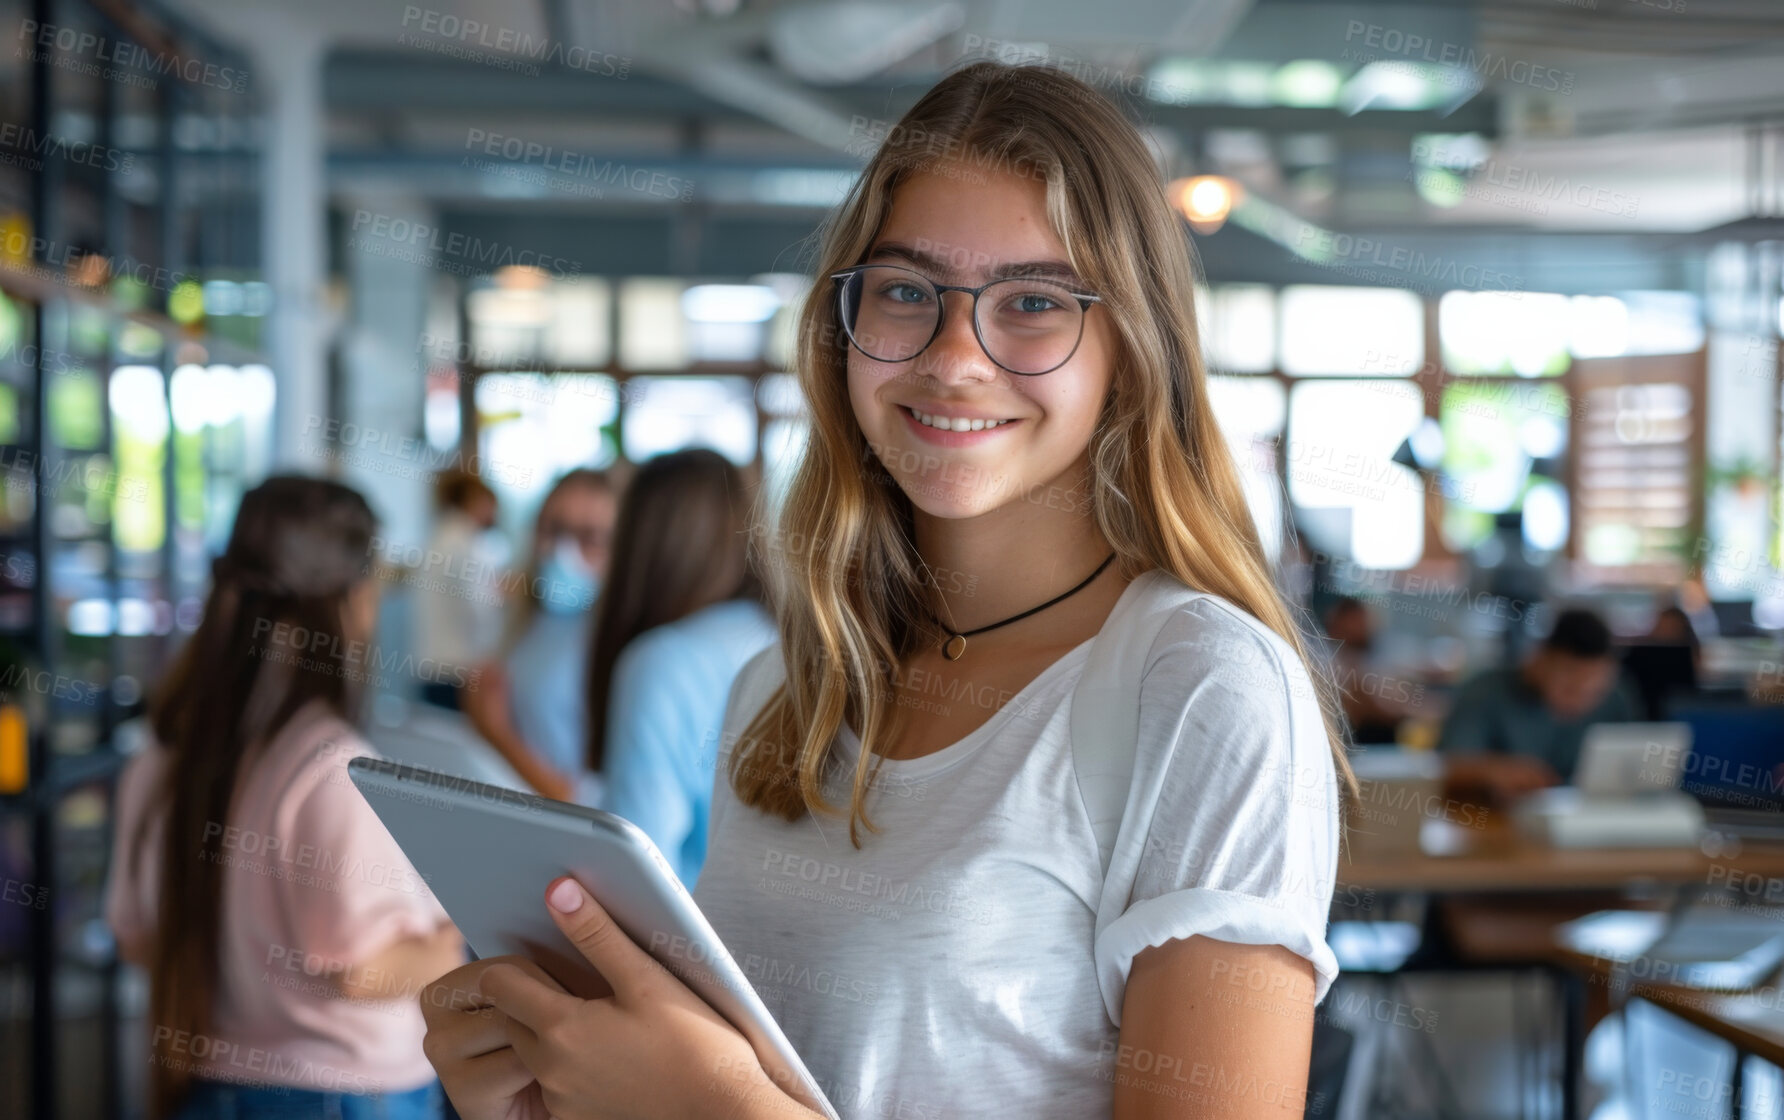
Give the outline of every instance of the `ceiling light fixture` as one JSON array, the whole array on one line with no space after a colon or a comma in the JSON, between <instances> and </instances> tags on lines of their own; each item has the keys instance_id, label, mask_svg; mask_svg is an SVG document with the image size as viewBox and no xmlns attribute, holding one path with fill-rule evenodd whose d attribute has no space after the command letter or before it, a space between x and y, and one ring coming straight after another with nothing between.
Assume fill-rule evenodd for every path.
<instances>
[{"instance_id":1,"label":"ceiling light fixture","mask_svg":"<svg viewBox=\"0 0 1784 1120\"><path fill-rule=\"evenodd\" d=\"M1207 235L1220 229L1243 196L1243 190L1233 179L1218 175L1202 175L1191 178L1175 180L1170 186L1170 198L1198 234Z\"/></svg>"}]
</instances>

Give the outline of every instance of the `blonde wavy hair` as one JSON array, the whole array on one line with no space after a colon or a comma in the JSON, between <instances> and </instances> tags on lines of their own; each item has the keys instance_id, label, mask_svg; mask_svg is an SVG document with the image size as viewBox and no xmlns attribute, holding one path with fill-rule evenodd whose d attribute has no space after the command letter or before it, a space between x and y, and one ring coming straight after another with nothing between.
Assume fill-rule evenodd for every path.
<instances>
[{"instance_id":1,"label":"blonde wavy hair","mask_svg":"<svg viewBox=\"0 0 1784 1120\"><path fill-rule=\"evenodd\" d=\"M898 729L893 678L906 658L935 637L936 591L912 545L912 504L876 456L854 418L847 390L847 350L830 273L860 262L881 228L900 182L917 173L1044 176L1048 219L1088 289L1099 293L1115 337L1111 388L1089 446L1091 509L1128 579L1158 567L1249 612L1297 651L1315 683L1342 788L1354 795L1355 782L1345 758L1334 686L1308 658L1295 618L1276 585L1207 394L1194 305L1194 265L1189 244L1143 138L1115 105L1088 85L1055 69L982 61L957 69L928 91L887 134L848 195L821 232L813 286L799 317L796 369L811 415L810 440L773 525L759 518L755 553L770 582L787 678L730 748L728 776L742 803L793 821L810 812L840 815L821 790L833 739L845 721L870 745ZM858 825L874 830L865 805L873 777L870 747L859 752L848 810L851 839L859 846Z\"/></svg>"}]
</instances>

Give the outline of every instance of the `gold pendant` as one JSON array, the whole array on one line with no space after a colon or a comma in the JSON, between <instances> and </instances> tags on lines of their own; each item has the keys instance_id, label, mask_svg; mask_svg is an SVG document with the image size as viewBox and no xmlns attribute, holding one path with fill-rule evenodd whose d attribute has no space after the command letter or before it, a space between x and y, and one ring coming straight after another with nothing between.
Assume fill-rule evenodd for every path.
<instances>
[{"instance_id":1,"label":"gold pendant","mask_svg":"<svg viewBox=\"0 0 1784 1120\"><path fill-rule=\"evenodd\" d=\"M966 639L963 635L955 634L941 647L944 658L950 661L956 661L964 654L966 647Z\"/></svg>"}]
</instances>

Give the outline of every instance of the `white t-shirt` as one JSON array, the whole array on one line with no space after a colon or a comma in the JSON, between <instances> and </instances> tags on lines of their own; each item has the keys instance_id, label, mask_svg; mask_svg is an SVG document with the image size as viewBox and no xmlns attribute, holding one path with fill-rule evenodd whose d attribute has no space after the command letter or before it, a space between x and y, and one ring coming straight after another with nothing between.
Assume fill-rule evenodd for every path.
<instances>
[{"instance_id":1,"label":"white t-shirt","mask_svg":"<svg viewBox=\"0 0 1784 1120\"><path fill-rule=\"evenodd\" d=\"M452 671L470 669L495 655L500 645L504 614L504 579L511 554L499 533L483 531L469 516L458 510L442 510L426 548L427 564L414 578L414 641L419 657L440 661L444 670L440 679L451 679Z\"/></svg>"},{"instance_id":2,"label":"white t-shirt","mask_svg":"<svg viewBox=\"0 0 1784 1120\"><path fill-rule=\"evenodd\" d=\"M1336 869L1338 815L1335 774L1311 680L1289 646L1255 619L1217 596L1199 596L1165 623L1145 662L1135 774L1146 842L1116 853L1108 875L1129 887L1128 901L1097 935L1103 873L1077 780L1069 734L1070 700L1092 644L1085 641L1012 697L937 692L933 702L1003 705L975 732L928 757L884 762L867 807L877 828L853 848L845 819L807 817L791 823L740 805L720 758L707 860L694 897L845 1120L1002 1116L1083 1118L1109 1114L1115 1078L1135 1075L1115 1062L1120 1009L1131 960L1145 948L1197 934L1239 943L1283 945L1313 963L1322 1000L1338 969L1324 935ZM724 729L725 754L785 677L779 644L754 657L733 686ZM845 727L833 751L830 798L844 806L859 742ZM1150 572L1129 584L1122 597L1155 594L1169 576ZM1235 983L1238 1000L1268 998ZM1184 1079L1185 1093L1209 1090Z\"/></svg>"}]
</instances>

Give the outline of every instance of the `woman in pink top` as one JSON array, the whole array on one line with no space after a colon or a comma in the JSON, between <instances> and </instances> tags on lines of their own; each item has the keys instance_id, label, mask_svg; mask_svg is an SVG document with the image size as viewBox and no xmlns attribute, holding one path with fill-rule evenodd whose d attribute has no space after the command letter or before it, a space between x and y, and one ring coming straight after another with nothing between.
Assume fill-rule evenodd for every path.
<instances>
[{"instance_id":1,"label":"woman in pink top","mask_svg":"<svg viewBox=\"0 0 1784 1120\"><path fill-rule=\"evenodd\" d=\"M201 623L172 666L150 714L155 741L122 774L107 914L125 958L150 972L151 1116L189 1120L319 1117L404 1119L438 1115L438 1087L422 1048L423 1025L417 997L428 982L462 961L462 942L431 893L346 776L349 759L373 753L349 722L375 656L369 645L377 610L377 582L368 576L376 520L362 496L346 487L319 479L275 476L244 496L227 550L213 565L213 588Z\"/></svg>"}]
</instances>

